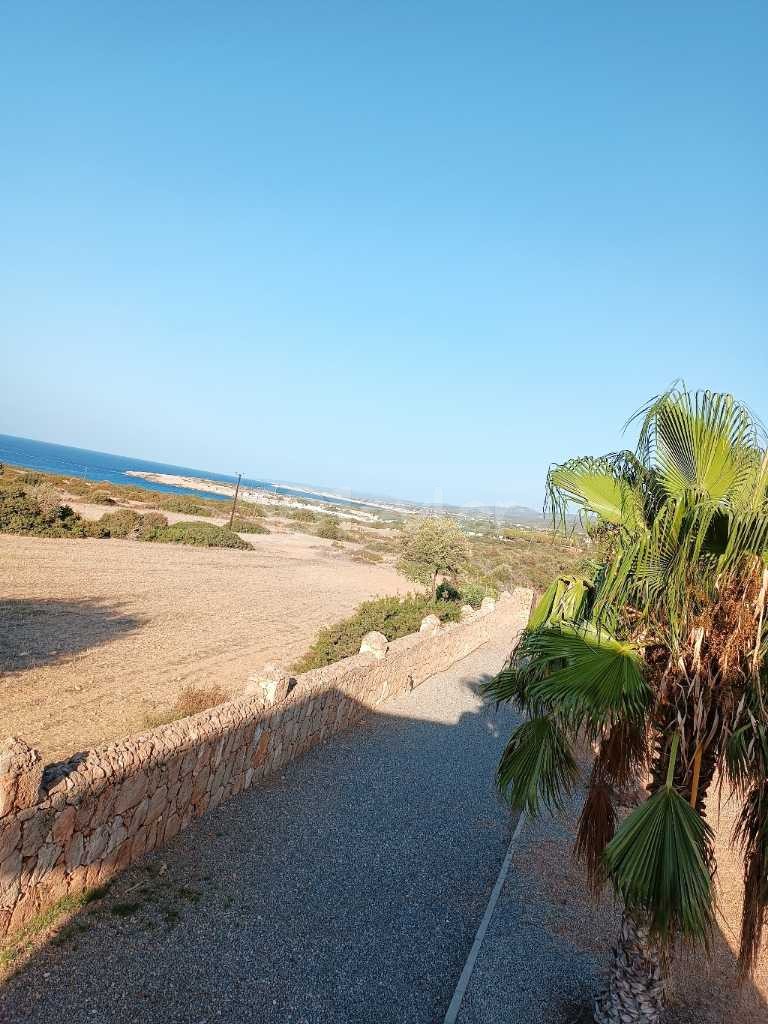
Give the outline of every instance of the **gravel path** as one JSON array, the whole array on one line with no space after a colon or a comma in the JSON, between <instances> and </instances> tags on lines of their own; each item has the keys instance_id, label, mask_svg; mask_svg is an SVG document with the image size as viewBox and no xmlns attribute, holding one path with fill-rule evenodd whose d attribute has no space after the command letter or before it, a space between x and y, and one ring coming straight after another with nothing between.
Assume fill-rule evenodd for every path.
<instances>
[{"instance_id":1,"label":"gravel path","mask_svg":"<svg viewBox=\"0 0 768 1024\"><path fill-rule=\"evenodd\" d=\"M167 847L121 877L104 900L83 913L31 958L0 992L0 1021L33 1024L139 1022L299 1024L334 1022L429 1024L442 1020L509 843L513 821L492 790L493 770L512 723L511 713L484 708L477 694L478 683L498 670L508 652L510 637L484 646L448 672L432 678L409 695L383 705L365 724L308 754L269 785L255 789L204 817Z\"/></svg>"}]
</instances>

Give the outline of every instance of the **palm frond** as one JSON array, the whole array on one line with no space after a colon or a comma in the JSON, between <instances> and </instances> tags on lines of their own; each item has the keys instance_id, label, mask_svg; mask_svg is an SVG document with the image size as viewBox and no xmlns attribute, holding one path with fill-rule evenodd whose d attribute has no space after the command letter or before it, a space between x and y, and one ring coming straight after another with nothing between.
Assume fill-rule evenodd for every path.
<instances>
[{"instance_id":1,"label":"palm frond","mask_svg":"<svg viewBox=\"0 0 768 1024\"><path fill-rule=\"evenodd\" d=\"M751 974L761 948L768 909L768 781L764 777L748 794L734 832L734 841L740 845L744 856L744 894L738 962L739 977L745 978Z\"/></svg>"},{"instance_id":2,"label":"palm frond","mask_svg":"<svg viewBox=\"0 0 768 1024\"><path fill-rule=\"evenodd\" d=\"M557 578L547 589L531 613L528 624L528 629L533 631L547 625L564 621L577 621L587 618L594 584L585 576L570 575Z\"/></svg>"},{"instance_id":3,"label":"palm frond","mask_svg":"<svg viewBox=\"0 0 768 1024\"><path fill-rule=\"evenodd\" d=\"M602 889L606 878L604 855L605 850L615 833L617 815L612 798L610 787L593 764L587 795L579 817L574 852L576 859L584 864L590 889L596 894Z\"/></svg>"},{"instance_id":4,"label":"palm frond","mask_svg":"<svg viewBox=\"0 0 768 1024\"><path fill-rule=\"evenodd\" d=\"M631 646L588 624L577 627L563 623L558 627L550 627L530 634L525 648L531 664L537 667L536 677L528 680L526 696L529 702L538 707L550 708L574 728L585 727L594 731L621 718L641 720L648 708L651 692L643 677L639 653Z\"/></svg>"},{"instance_id":5,"label":"palm frond","mask_svg":"<svg viewBox=\"0 0 768 1024\"><path fill-rule=\"evenodd\" d=\"M522 809L533 816L538 814L542 805L551 811L562 806L563 800L572 790L579 772L564 733L550 717L532 718L518 727L513 733L502 755L497 772L497 783L501 792L513 807Z\"/></svg>"},{"instance_id":6,"label":"palm frond","mask_svg":"<svg viewBox=\"0 0 768 1024\"><path fill-rule=\"evenodd\" d=\"M569 504L574 503L582 512L594 515L601 522L633 531L644 527L644 498L637 478L642 469L631 453L624 452L597 458L583 456L551 468L547 481L547 504L552 510L556 521L563 521Z\"/></svg>"},{"instance_id":7,"label":"palm frond","mask_svg":"<svg viewBox=\"0 0 768 1024\"><path fill-rule=\"evenodd\" d=\"M678 932L687 937L707 941L713 918L712 880L708 866L711 862L713 835L709 826L671 785L667 785L633 811L620 826L604 853L605 868L609 878L629 909L647 914L651 930L663 940L671 939Z\"/></svg>"},{"instance_id":8,"label":"palm frond","mask_svg":"<svg viewBox=\"0 0 768 1024\"><path fill-rule=\"evenodd\" d=\"M683 499L692 494L697 498L720 503L736 498L754 471L756 452L764 435L761 425L746 406L736 401L732 395L706 391L690 392L682 386L676 386L654 399L635 415L642 420L638 445L638 457L649 467L655 467L662 486L671 498Z\"/></svg>"}]
</instances>

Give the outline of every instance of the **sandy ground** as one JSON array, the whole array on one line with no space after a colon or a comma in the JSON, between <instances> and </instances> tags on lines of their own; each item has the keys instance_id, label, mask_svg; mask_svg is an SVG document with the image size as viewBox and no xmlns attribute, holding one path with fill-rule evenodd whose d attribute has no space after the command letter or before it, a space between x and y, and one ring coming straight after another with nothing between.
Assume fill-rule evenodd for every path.
<instances>
[{"instance_id":1,"label":"sandy ground","mask_svg":"<svg viewBox=\"0 0 768 1024\"><path fill-rule=\"evenodd\" d=\"M304 652L319 628L351 613L362 601L377 595L406 592L413 587L389 566L356 563L332 543L306 534L248 535L255 551L199 548L121 540L67 540L0 535L0 735L18 735L41 749L48 762L144 728L146 715L169 707L183 687L216 685L234 694L266 660L289 664Z\"/></svg>"}]
</instances>

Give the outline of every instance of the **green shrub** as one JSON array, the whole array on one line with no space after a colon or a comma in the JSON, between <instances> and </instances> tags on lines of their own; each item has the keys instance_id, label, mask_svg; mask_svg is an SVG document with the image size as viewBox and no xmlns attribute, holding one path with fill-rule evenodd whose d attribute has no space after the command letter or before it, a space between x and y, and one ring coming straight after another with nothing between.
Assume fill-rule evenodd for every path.
<instances>
[{"instance_id":1,"label":"green shrub","mask_svg":"<svg viewBox=\"0 0 768 1024\"><path fill-rule=\"evenodd\" d=\"M330 516L323 518L319 524L315 532L318 537L331 540L336 540L340 539L340 533L338 520Z\"/></svg>"},{"instance_id":2,"label":"green shrub","mask_svg":"<svg viewBox=\"0 0 768 1024\"><path fill-rule=\"evenodd\" d=\"M158 505L167 511L185 514L191 514L203 516L211 516L211 509L205 504L196 498L185 495L172 495L162 498Z\"/></svg>"},{"instance_id":3,"label":"green shrub","mask_svg":"<svg viewBox=\"0 0 768 1024\"><path fill-rule=\"evenodd\" d=\"M261 518L266 517L267 513L263 505L241 500L237 507L238 515L244 518Z\"/></svg>"},{"instance_id":4,"label":"green shrub","mask_svg":"<svg viewBox=\"0 0 768 1024\"><path fill-rule=\"evenodd\" d=\"M63 480L63 485L69 493L78 496L91 496L92 490L91 486L86 482L78 478Z\"/></svg>"},{"instance_id":5,"label":"green shrub","mask_svg":"<svg viewBox=\"0 0 768 1024\"><path fill-rule=\"evenodd\" d=\"M433 601L423 595L415 594L404 598L386 597L364 602L351 617L321 630L309 650L293 667L293 671L300 673L324 666L358 653L362 639L370 631L381 631L390 641L418 631L422 620L427 614L437 614L442 621L457 621L460 614L460 606L454 602Z\"/></svg>"},{"instance_id":6,"label":"green shrub","mask_svg":"<svg viewBox=\"0 0 768 1024\"><path fill-rule=\"evenodd\" d=\"M299 522L317 522L317 517L315 513L308 509L289 509L284 513L286 518Z\"/></svg>"},{"instance_id":7,"label":"green shrub","mask_svg":"<svg viewBox=\"0 0 768 1024\"><path fill-rule=\"evenodd\" d=\"M115 538L123 538L127 537L136 530L142 520L141 515L136 511L129 509L121 509L114 512L104 514L98 522L104 528L108 531L108 536Z\"/></svg>"},{"instance_id":8,"label":"green shrub","mask_svg":"<svg viewBox=\"0 0 768 1024\"><path fill-rule=\"evenodd\" d=\"M94 491L89 496L89 501L94 504L111 505L115 505L116 503L115 499L105 492L101 491Z\"/></svg>"},{"instance_id":9,"label":"green shrub","mask_svg":"<svg viewBox=\"0 0 768 1024\"><path fill-rule=\"evenodd\" d=\"M141 532L140 537L141 541L182 544L205 547L236 548L248 550L252 550L252 545L227 528L208 523L192 522L180 522L172 525L150 527L145 531Z\"/></svg>"},{"instance_id":10,"label":"green shrub","mask_svg":"<svg viewBox=\"0 0 768 1024\"><path fill-rule=\"evenodd\" d=\"M237 533L264 534L268 534L269 530L259 523L249 519L245 519L237 516L233 519L232 530Z\"/></svg>"},{"instance_id":11,"label":"green shrub","mask_svg":"<svg viewBox=\"0 0 768 1024\"><path fill-rule=\"evenodd\" d=\"M34 494L37 484L29 488L30 494L22 485L0 489L0 532L48 537L96 537L109 535L97 524L89 523L73 511L71 507L54 504L46 490L44 495L39 487L37 499Z\"/></svg>"},{"instance_id":12,"label":"green shrub","mask_svg":"<svg viewBox=\"0 0 768 1024\"><path fill-rule=\"evenodd\" d=\"M141 529L147 529L157 527L168 526L168 520L166 516L159 512L146 512L141 517Z\"/></svg>"},{"instance_id":13,"label":"green shrub","mask_svg":"<svg viewBox=\"0 0 768 1024\"><path fill-rule=\"evenodd\" d=\"M470 580L460 584L459 591L461 602L470 605L474 608L479 608L485 596L498 597L498 590L490 584L480 580Z\"/></svg>"}]
</instances>

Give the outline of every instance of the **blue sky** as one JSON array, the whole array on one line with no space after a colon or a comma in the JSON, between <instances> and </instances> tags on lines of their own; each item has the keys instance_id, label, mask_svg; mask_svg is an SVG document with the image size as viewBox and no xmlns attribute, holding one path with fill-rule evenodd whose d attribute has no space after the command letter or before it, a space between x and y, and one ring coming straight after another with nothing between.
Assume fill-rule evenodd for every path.
<instances>
[{"instance_id":1,"label":"blue sky","mask_svg":"<svg viewBox=\"0 0 768 1024\"><path fill-rule=\"evenodd\" d=\"M5 381L0 432L218 470L446 502L540 503L549 462L622 446L620 427L630 412L675 379L735 393L768 419L768 134L766 127L768 5L764 3L303 3L81 3L5 5L0 16L0 326Z\"/></svg>"}]
</instances>

